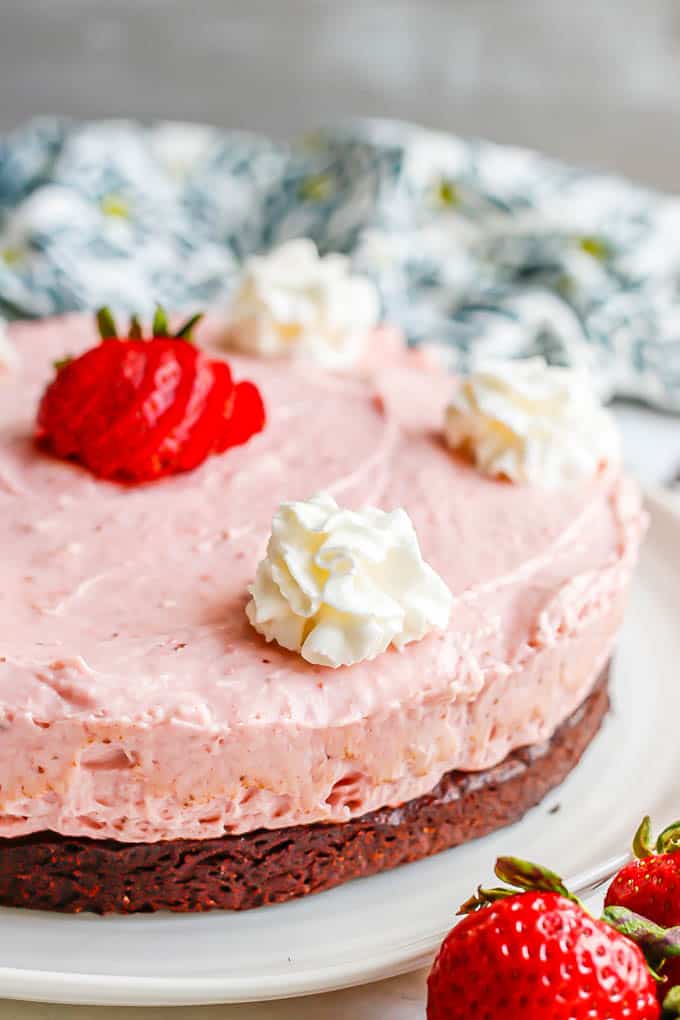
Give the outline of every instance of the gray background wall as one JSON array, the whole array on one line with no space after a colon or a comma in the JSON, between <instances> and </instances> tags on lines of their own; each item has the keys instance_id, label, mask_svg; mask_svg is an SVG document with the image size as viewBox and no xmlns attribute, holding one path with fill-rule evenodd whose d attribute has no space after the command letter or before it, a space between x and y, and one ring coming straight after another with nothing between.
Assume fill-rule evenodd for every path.
<instances>
[{"instance_id":1,"label":"gray background wall","mask_svg":"<svg viewBox=\"0 0 680 1020\"><path fill-rule=\"evenodd\" d=\"M283 135L340 117L356 114L410 118L438 127L531 145L570 159L613 168L680 192L680 0L372 0L29 0L0 0L0 131L36 113L55 112L84 116L136 115L199 119L223 125L249 127Z\"/></svg>"}]
</instances>

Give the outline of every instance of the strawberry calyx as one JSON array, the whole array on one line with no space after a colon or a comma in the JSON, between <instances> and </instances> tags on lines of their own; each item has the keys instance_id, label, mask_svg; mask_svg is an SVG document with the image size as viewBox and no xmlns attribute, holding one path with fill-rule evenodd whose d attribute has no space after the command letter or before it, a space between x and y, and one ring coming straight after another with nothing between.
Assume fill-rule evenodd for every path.
<instances>
[{"instance_id":1,"label":"strawberry calyx","mask_svg":"<svg viewBox=\"0 0 680 1020\"><path fill-rule=\"evenodd\" d=\"M199 312L189 317L180 328L176 331L174 335L176 339L181 339L186 342L193 343L192 333L194 328L203 317L203 313Z\"/></svg>"},{"instance_id":2,"label":"strawberry calyx","mask_svg":"<svg viewBox=\"0 0 680 1020\"><path fill-rule=\"evenodd\" d=\"M172 338L193 343L193 329L203 317L203 312L192 314L180 327L175 333L171 332L167 313L161 304L157 304L154 313L151 330L151 339L160 338ZM108 306L103 306L96 311L96 318L99 334L102 340L113 339L123 339L118 329L114 315ZM141 322L138 316L133 314L130 319L127 338L135 340L144 339L144 333Z\"/></svg>"},{"instance_id":3,"label":"strawberry calyx","mask_svg":"<svg viewBox=\"0 0 680 1020\"><path fill-rule=\"evenodd\" d=\"M99 334L102 339L113 339L119 336L113 315L108 307L100 307L96 313L96 318Z\"/></svg>"},{"instance_id":4,"label":"strawberry calyx","mask_svg":"<svg viewBox=\"0 0 680 1020\"><path fill-rule=\"evenodd\" d=\"M671 1020L671 1018L680 1016L680 986L676 985L668 993L663 1000L662 1006L663 1010L663 1016L664 1020Z\"/></svg>"},{"instance_id":5,"label":"strawberry calyx","mask_svg":"<svg viewBox=\"0 0 680 1020\"><path fill-rule=\"evenodd\" d=\"M634 856L638 859L644 859L651 856L680 851L680 821L675 821L662 830L656 840L653 839L651 821L650 816L645 816L635 834L632 846Z\"/></svg>"},{"instance_id":6,"label":"strawberry calyx","mask_svg":"<svg viewBox=\"0 0 680 1020\"><path fill-rule=\"evenodd\" d=\"M615 906L607 906L604 911L602 919L621 934L635 943L642 951L650 971L661 987L668 980L664 972L664 965L669 961L680 957L680 926L676 926L665 928L625 907ZM663 1018L680 1017L680 985L674 985L663 998Z\"/></svg>"},{"instance_id":7,"label":"strawberry calyx","mask_svg":"<svg viewBox=\"0 0 680 1020\"><path fill-rule=\"evenodd\" d=\"M649 920L626 907L609 906L604 909L603 919L619 932L636 943L642 950L650 966L654 968L659 967L665 960L680 956L680 926L665 928Z\"/></svg>"},{"instance_id":8,"label":"strawberry calyx","mask_svg":"<svg viewBox=\"0 0 680 1020\"><path fill-rule=\"evenodd\" d=\"M475 894L462 904L458 911L459 915L472 913L484 908L501 899L519 895L525 892L548 892L555 893L575 903L579 903L578 898L571 893L561 878L555 873L539 865L512 856L504 856L497 859L494 870L496 875L507 886L488 888L479 886Z\"/></svg>"}]
</instances>

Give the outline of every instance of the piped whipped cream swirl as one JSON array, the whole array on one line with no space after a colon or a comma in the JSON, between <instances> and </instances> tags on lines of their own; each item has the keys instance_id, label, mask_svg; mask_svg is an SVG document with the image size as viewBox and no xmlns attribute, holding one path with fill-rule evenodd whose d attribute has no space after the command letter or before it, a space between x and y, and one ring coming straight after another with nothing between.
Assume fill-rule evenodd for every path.
<instances>
[{"instance_id":1,"label":"piped whipped cream swirl","mask_svg":"<svg viewBox=\"0 0 680 1020\"><path fill-rule=\"evenodd\" d=\"M595 474L604 464L620 462L620 441L614 418L600 404L585 374L575 370L549 365L541 356L523 360L502 360L481 364L470 376L459 378L445 417L445 437L450 446L469 455L484 473L517 482L550 488Z\"/></svg>"},{"instance_id":2,"label":"piped whipped cream swirl","mask_svg":"<svg viewBox=\"0 0 680 1020\"><path fill-rule=\"evenodd\" d=\"M249 353L265 356L281 356L311 358L329 369L345 368L356 362L363 353L368 332L377 325L379 314L378 291L369 279L351 274L349 259L336 253L320 257L314 242L307 239L297 239L286 243L266 255L251 257L246 263L242 280L233 300L228 340L232 346Z\"/></svg>"},{"instance_id":3,"label":"piped whipped cream swirl","mask_svg":"<svg viewBox=\"0 0 680 1020\"><path fill-rule=\"evenodd\" d=\"M332 667L346 666L374 658L392 645L398 649L422 638L430 631L447 627L453 598L446 584L422 558L416 533L408 515L403 508L388 512L373 507L354 512L340 507L329 494L321 494L308 500L282 504L274 517L266 556L259 564L246 612L251 625L268 640L298 653L310 663Z\"/></svg>"}]
</instances>

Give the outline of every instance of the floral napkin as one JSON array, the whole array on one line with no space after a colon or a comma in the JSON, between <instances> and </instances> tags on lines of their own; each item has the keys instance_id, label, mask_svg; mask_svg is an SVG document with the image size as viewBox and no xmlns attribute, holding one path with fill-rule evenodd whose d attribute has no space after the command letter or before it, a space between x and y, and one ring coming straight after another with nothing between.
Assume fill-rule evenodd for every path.
<instances>
[{"instance_id":1,"label":"floral napkin","mask_svg":"<svg viewBox=\"0 0 680 1020\"><path fill-rule=\"evenodd\" d=\"M680 200L654 193L620 179L565 166L528 151L436 133L404 124L373 121L322 131L290 145L252 134L174 123L149 126L120 121L79 124L60 119L40 119L0 140L0 317L41 316L104 304L145 313L157 300L177 309L227 303L245 257L297 236L313 237L322 252L341 251L378 283L386 318L402 326L410 342L442 344L452 367L463 367L479 357L545 354L551 361L589 367L604 394L632 397L680 412Z\"/></svg>"}]
</instances>

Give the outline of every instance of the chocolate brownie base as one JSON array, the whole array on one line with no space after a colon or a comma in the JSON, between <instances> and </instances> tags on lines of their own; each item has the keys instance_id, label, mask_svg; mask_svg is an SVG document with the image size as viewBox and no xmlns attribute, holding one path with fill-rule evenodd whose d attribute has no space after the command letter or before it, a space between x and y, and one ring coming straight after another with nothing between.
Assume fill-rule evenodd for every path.
<instances>
[{"instance_id":1,"label":"chocolate brownie base","mask_svg":"<svg viewBox=\"0 0 680 1020\"><path fill-rule=\"evenodd\" d=\"M478 773L449 772L430 793L396 808L380 809L343 824L318 824L202 840L194 839L132 844L86 838L68 838L49 832L0 841L0 904L68 912L127 913L166 910L186 912L220 909L242 910L280 902L330 888L351 879L371 875L467 842L516 821L571 772L598 730L608 708L606 669L589 697L546 743L511 753L500 765Z\"/></svg>"}]
</instances>

